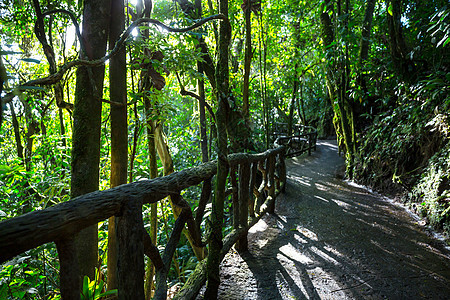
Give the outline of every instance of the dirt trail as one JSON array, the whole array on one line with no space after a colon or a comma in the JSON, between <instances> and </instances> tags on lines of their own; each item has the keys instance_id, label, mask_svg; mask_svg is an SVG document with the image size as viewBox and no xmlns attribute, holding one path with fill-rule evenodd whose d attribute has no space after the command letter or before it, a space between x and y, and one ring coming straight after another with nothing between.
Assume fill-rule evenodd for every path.
<instances>
[{"instance_id":1,"label":"dirt trail","mask_svg":"<svg viewBox=\"0 0 450 300\"><path fill-rule=\"evenodd\" d=\"M219 299L265 299L269 300L280 299L450 299L450 255L441 242L430 237L404 209L364 190L338 179L336 175L343 165L343 160L338 156L335 141L321 141L312 156L288 160L288 179L286 193L277 199L276 214L264 217L249 233L249 252L240 255L234 252L229 253L221 266L221 282Z\"/></svg>"}]
</instances>

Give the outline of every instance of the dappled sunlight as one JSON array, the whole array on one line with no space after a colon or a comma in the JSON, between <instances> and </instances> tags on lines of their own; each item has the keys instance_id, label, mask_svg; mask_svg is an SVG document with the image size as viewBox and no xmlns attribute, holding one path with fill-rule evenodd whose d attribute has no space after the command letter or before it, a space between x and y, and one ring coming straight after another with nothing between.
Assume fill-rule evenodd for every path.
<instances>
[{"instance_id":1,"label":"dappled sunlight","mask_svg":"<svg viewBox=\"0 0 450 300\"><path fill-rule=\"evenodd\" d=\"M268 226L267 227L267 223L263 220L265 219L260 219L251 229L250 227L249 233L251 233L262 232L266 230Z\"/></svg>"},{"instance_id":2,"label":"dappled sunlight","mask_svg":"<svg viewBox=\"0 0 450 300\"><path fill-rule=\"evenodd\" d=\"M296 182L302 184L302 185L311 186L311 178L306 177L304 176L288 175L288 178L295 181Z\"/></svg>"},{"instance_id":3,"label":"dappled sunlight","mask_svg":"<svg viewBox=\"0 0 450 300\"><path fill-rule=\"evenodd\" d=\"M325 252L314 246L310 247L311 251L320 256L324 259L336 265L337 265L341 264L335 259L325 253Z\"/></svg>"},{"instance_id":4,"label":"dappled sunlight","mask_svg":"<svg viewBox=\"0 0 450 300\"><path fill-rule=\"evenodd\" d=\"M304 236L314 241L318 241L318 239L317 234L310 230L306 228L301 226L297 226L296 229L299 232L303 234L303 236Z\"/></svg>"},{"instance_id":5,"label":"dappled sunlight","mask_svg":"<svg viewBox=\"0 0 450 300\"><path fill-rule=\"evenodd\" d=\"M354 219L366 225L371 227L380 229L380 231L384 234L390 235L395 237L396 236L393 232L393 230L388 227L383 225L376 222L368 222L360 218L356 218Z\"/></svg>"},{"instance_id":6,"label":"dappled sunlight","mask_svg":"<svg viewBox=\"0 0 450 300\"><path fill-rule=\"evenodd\" d=\"M339 206L347 209L352 208L353 206L346 202L336 199L333 199L332 197L331 201L335 203Z\"/></svg>"},{"instance_id":7,"label":"dappled sunlight","mask_svg":"<svg viewBox=\"0 0 450 300\"><path fill-rule=\"evenodd\" d=\"M327 141L321 141L321 143L320 143L322 147L331 149L333 151L338 151L338 147L337 144Z\"/></svg>"},{"instance_id":8,"label":"dappled sunlight","mask_svg":"<svg viewBox=\"0 0 450 300\"><path fill-rule=\"evenodd\" d=\"M319 190L323 191L327 191L330 190L330 187L317 182L315 183L315 187Z\"/></svg>"},{"instance_id":9,"label":"dappled sunlight","mask_svg":"<svg viewBox=\"0 0 450 300\"><path fill-rule=\"evenodd\" d=\"M295 260L303 264L308 264L313 263L313 260L309 257L303 253L301 252L291 244L287 244L279 248L280 253L278 254L277 255L277 259L284 259L284 256L291 258L295 258Z\"/></svg>"},{"instance_id":10,"label":"dappled sunlight","mask_svg":"<svg viewBox=\"0 0 450 300\"><path fill-rule=\"evenodd\" d=\"M257 287L257 299L383 299L387 298L404 299L413 299L412 295L433 295L434 286L440 290L449 285L450 271L448 256L442 252L435 244L430 244L429 238L418 229L401 208L390 203L360 187L335 178L333 174L321 171L327 168L330 158L342 160L331 156L328 151L338 151L330 143L325 150L323 141L320 145L322 158L303 162L291 162L289 167L288 190L277 201L275 214L264 217L249 233L249 253L243 257L250 271L254 273Z\"/></svg>"},{"instance_id":11,"label":"dappled sunlight","mask_svg":"<svg viewBox=\"0 0 450 300\"><path fill-rule=\"evenodd\" d=\"M321 200L327 203L329 203L329 200L326 199L322 197L315 195L314 194L314 198Z\"/></svg>"}]
</instances>

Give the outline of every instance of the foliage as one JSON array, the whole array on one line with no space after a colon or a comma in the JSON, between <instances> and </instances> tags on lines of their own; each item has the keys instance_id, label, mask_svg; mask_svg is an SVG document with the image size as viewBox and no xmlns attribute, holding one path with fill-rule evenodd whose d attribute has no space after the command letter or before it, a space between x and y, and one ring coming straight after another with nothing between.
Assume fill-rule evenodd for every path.
<instances>
[{"instance_id":1,"label":"foliage","mask_svg":"<svg viewBox=\"0 0 450 300\"><path fill-rule=\"evenodd\" d=\"M56 248L54 244L50 243L29 251L21 255L1 266L0 271L0 299L26 299L35 298L41 295L50 299L59 299L58 290L58 262L55 258L56 254Z\"/></svg>"},{"instance_id":2,"label":"foliage","mask_svg":"<svg viewBox=\"0 0 450 300\"><path fill-rule=\"evenodd\" d=\"M103 280L99 278L99 273L100 272L96 271L96 277L95 279L91 281L86 275L83 280L82 290L80 294L80 296L81 300L94 300L101 299L105 297L113 295L117 295L117 290L110 290L105 292L104 290L105 284Z\"/></svg>"},{"instance_id":3,"label":"foliage","mask_svg":"<svg viewBox=\"0 0 450 300\"><path fill-rule=\"evenodd\" d=\"M388 15L392 15L392 7L378 1L374 12L368 59L362 65L358 61L366 1L351 0L349 12L344 11L344 3L327 12L333 24L334 42L324 49L321 37L320 18L326 1L270 0L261 2L260 10L251 16L251 26L253 57L250 72L250 117L248 121L240 120L235 124L248 125L256 149L263 150L269 145L273 122L287 122L291 117L295 123L303 122L317 127L322 138L334 135L333 114L338 119L342 114L335 99L331 99L327 90L327 70L334 70L334 85L345 89L341 96L353 111L357 150L355 162L350 165L359 181L382 190L407 191L407 199L432 225L449 230L448 173L450 86L449 54L450 10L445 0L433 0L425 6L421 1L403 1L401 20L408 58L413 64L414 80L406 82L394 67L390 46L391 37L387 24ZM218 109L215 88L206 75L198 72L197 62L206 62L199 46L199 38L203 39L213 65L217 60L215 24L209 23L198 30L183 34L172 34L153 26L141 26L139 30L148 30L151 38L145 41L140 34L134 34L127 39L128 91L128 146L130 159L134 154L133 178L137 180L149 177L149 155L143 94L138 92L140 72L149 72L150 65L166 86L161 90L145 91L151 97L152 119L162 123L176 171L201 164L200 137L200 116L197 99L180 95L180 90L196 92L198 79L204 79L206 100L214 112ZM56 107L53 87L34 87L11 101L18 122L19 144L14 133L13 115L9 104L3 108L4 118L0 132L0 221L69 200L72 139L72 111ZM34 34L35 15L31 1L4 1L0 5L0 54L5 64L8 77L2 96L21 83L48 75L48 64L42 48ZM3 265L0 274L0 298L58 298L57 251L52 243L37 248ZM244 66L244 17L240 1L230 1L230 20L232 27L230 54L230 102L238 114L242 106ZM74 28L67 15L58 13L44 19L47 35L54 49L58 66L77 57L80 46L74 34ZM108 189L110 176L110 105L104 102L102 112L100 175L100 189ZM178 246L176 263L172 263L169 276L172 285L183 282L192 271L197 261L184 235ZM183 12L177 1L155 1L152 17L174 27L185 27L195 22ZM174 218L167 203L161 202L158 212L158 247L163 250L174 224ZM80 20L83 1L39 1L42 10L63 9L71 11ZM75 91L75 70L70 70L61 81L65 101L73 104ZM211 160L216 158L216 130L214 117L207 112L206 125ZM104 286L103 280L84 281L85 295L90 299L99 298ZM107 259L107 221L99 224L100 256L103 264ZM195 210L200 194L200 186L183 191L183 196ZM231 202L227 198L223 232L229 232L232 212ZM217 3L203 0L203 16L216 14ZM152 53L159 51L165 56L162 61L145 55L145 47ZM130 22L136 11L135 1L128 1ZM106 84L103 100L109 101L109 88ZM158 160L158 175L163 175L162 162ZM144 207L144 222L148 225L148 210ZM366 80L366 87L359 82L361 74ZM19 156L20 147L27 149ZM102 263L100 273L106 268Z\"/></svg>"},{"instance_id":4,"label":"foliage","mask_svg":"<svg viewBox=\"0 0 450 300\"><path fill-rule=\"evenodd\" d=\"M413 189L408 195L406 199L411 202L411 206L423 217L426 217L431 225L436 228L442 229L447 232L450 232L450 146L450 142L447 140L447 144L438 151L429 161L424 172L422 174L420 179Z\"/></svg>"}]
</instances>

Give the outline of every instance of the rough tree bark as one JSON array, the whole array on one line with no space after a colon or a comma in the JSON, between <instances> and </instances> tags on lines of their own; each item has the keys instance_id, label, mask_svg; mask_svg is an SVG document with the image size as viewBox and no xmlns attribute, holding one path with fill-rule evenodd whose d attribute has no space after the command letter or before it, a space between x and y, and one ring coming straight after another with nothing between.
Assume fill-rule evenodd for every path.
<instances>
[{"instance_id":1,"label":"rough tree bark","mask_svg":"<svg viewBox=\"0 0 450 300\"><path fill-rule=\"evenodd\" d=\"M219 274L220 254L223 245L222 238L223 211L224 207L225 188L228 171L227 146L227 136L226 127L229 109L228 99L229 91L228 49L231 33L231 28L227 19L220 23L219 31L218 52L218 61L216 71L218 108L216 114L217 126L218 154L217 171L215 191L215 197L212 204L211 223L212 228L210 245L207 263L208 282L205 294L205 299L216 299L220 280ZM219 12L228 18L228 0L219 0Z\"/></svg>"},{"instance_id":2,"label":"rough tree bark","mask_svg":"<svg viewBox=\"0 0 450 300\"><path fill-rule=\"evenodd\" d=\"M94 191L98 190L99 181L100 135L102 99L104 72L104 65L95 68L79 67L77 71L74 112L73 111L72 160L71 187L71 198ZM83 13L82 34L82 39L86 49L86 57L82 57L90 60L100 58L105 55L108 31L110 11L110 0L85 0ZM80 277L87 275L93 280L98 258L98 245L97 226L93 225L80 232L76 237L77 251L80 263Z\"/></svg>"},{"instance_id":3,"label":"rough tree bark","mask_svg":"<svg viewBox=\"0 0 450 300\"><path fill-rule=\"evenodd\" d=\"M327 60L330 61L335 60L337 55L341 55L344 62L339 64L335 61L333 64L329 62L326 68L326 82L332 105L334 112L334 118L333 122L338 139L339 146L344 148L346 154L347 174L351 179L352 175L352 166L355 150L355 140L353 114L353 109L349 101L347 93L349 85L348 52L343 49L337 49L332 45L335 34L332 21L329 15L332 7L331 1L329 0L322 4L324 6L323 12L320 16L322 31L322 36L324 49ZM342 15L340 7L341 3L338 0L338 15ZM348 12L349 6L346 0L346 10ZM348 22L344 21L344 26L348 26Z\"/></svg>"},{"instance_id":4,"label":"rough tree bark","mask_svg":"<svg viewBox=\"0 0 450 300\"><path fill-rule=\"evenodd\" d=\"M142 70L141 73L140 93L144 94L144 107L147 120L147 141L149 160L149 164L150 178L154 178L158 177L156 131L157 123L152 119L155 113L153 108L152 101L147 92L156 89L162 89L165 83L161 87L156 87L153 83L149 70ZM145 268L146 278L144 288L146 299L151 299L154 287L154 280L155 268L153 263L150 259ZM154 245L157 245L157 203L152 203L150 209L150 237ZM150 18L152 11L152 0L143 0L140 5L143 7L143 17ZM149 39L149 30L145 29L142 34L145 39ZM144 49L144 54L147 54L151 60L152 58L152 54L149 49Z\"/></svg>"},{"instance_id":5,"label":"rough tree bark","mask_svg":"<svg viewBox=\"0 0 450 300\"><path fill-rule=\"evenodd\" d=\"M124 47L116 55L111 58L109 68L110 101L123 104L123 107L116 104L111 104L110 108L111 120L111 162L110 185L112 187L127 183L128 143L127 108L127 84L126 79L127 75L126 64L126 52ZM107 286L108 290L117 289L117 254L116 231L116 217L110 217L108 223L108 256L107 267L108 271ZM109 38L109 50L113 49L116 41L119 38L125 27L124 0L111 0L111 12Z\"/></svg>"}]
</instances>

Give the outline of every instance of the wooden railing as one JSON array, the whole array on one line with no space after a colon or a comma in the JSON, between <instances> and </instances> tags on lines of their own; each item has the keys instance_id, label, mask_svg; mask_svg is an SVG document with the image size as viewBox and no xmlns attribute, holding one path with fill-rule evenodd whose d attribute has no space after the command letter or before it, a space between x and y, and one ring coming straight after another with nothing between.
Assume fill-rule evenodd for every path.
<instances>
[{"instance_id":1,"label":"wooden railing","mask_svg":"<svg viewBox=\"0 0 450 300\"><path fill-rule=\"evenodd\" d=\"M74 237L80 230L107 219L112 216L117 216L118 268L118 299L144 299L144 253L152 260L156 269L156 283L155 299L167 299L167 277L176 246L186 225L196 247L205 247L209 238L208 233L200 233L200 225L204 215L205 207L211 193L211 189L203 190L195 217L190 205L180 194L182 190L209 180L216 174L217 168L216 162L209 162L196 167L151 180L145 180L123 185L107 190L90 193L40 211L35 211L0 223L0 264L24 252L49 242L55 242L60 260L60 291L63 299L80 299L80 281ZM284 188L286 180L285 157L285 147L281 146L259 154L234 154L227 156L230 170L229 180L233 211L233 229L223 240L221 260L236 242L238 249L245 250L247 246L247 232L265 213L274 211L276 197ZM172 203L182 209L176 221L162 256L145 230L142 215L142 205L146 203L154 203L170 195ZM199 263L176 298L181 299L194 299L206 280L206 259Z\"/></svg>"},{"instance_id":2,"label":"wooden railing","mask_svg":"<svg viewBox=\"0 0 450 300\"><path fill-rule=\"evenodd\" d=\"M274 128L274 145L277 146L283 145L286 146L286 157L291 157L299 155L308 152L308 155L311 155L312 150L316 150L317 135L317 131L313 126L295 125L293 127L293 131L292 135L288 135L288 123L275 123Z\"/></svg>"}]
</instances>

